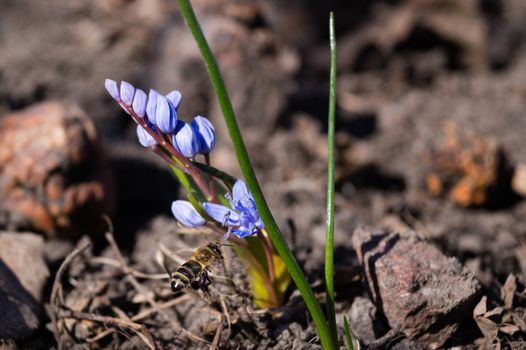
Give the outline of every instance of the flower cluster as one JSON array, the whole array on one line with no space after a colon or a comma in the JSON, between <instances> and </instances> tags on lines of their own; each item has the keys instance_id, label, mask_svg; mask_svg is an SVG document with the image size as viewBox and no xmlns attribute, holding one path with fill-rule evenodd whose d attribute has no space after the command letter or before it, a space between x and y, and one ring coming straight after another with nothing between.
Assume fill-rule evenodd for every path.
<instances>
[{"instance_id":1,"label":"flower cluster","mask_svg":"<svg viewBox=\"0 0 526 350\"><path fill-rule=\"evenodd\" d=\"M162 134L167 135L174 148L182 155L187 158L191 158L198 154L209 154L214 147L215 143L215 130L211 122L202 116L196 116L190 125L178 118L178 111L183 95L176 89L165 96L154 90L150 90L148 95L143 91L124 81L120 82L120 88L114 80L106 79L105 86L109 93L121 106L126 112L137 118L137 134L140 144L146 147L151 147L157 144L159 139L164 139Z\"/></svg>"},{"instance_id":2,"label":"flower cluster","mask_svg":"<svg viewBox=\"0 0 526 350\"><path fill-rule=\"evenodd\" d=\"M172 211L176 219L183 225L189 227L197 227L206 224L207 220L213 219L223 225L227 230L225 238L232 234L240 238L255 234L264 227L263 222L256 208L254 200L245 183L239 179L233 186L232 194L225 195L230 204L230 208L216 203L218 199L213 188L213 182L208 183L200 172L187 158L191 159L198 154L204 154L208 164L209 160L208 155L215 146L215 129L209 120L201 116L196 116L190 124L185 122L178 118L178 109L181 103L182 97L181 93L175 90L164 96L154 90L150 90L148 95L143 91L124 81L118 85L114 80L106 79L105 86L109 93L119 104L137 122L137 136L141 145L151 148L167 160L172 161L166 154L170 154L184 164L184 171L192 177L204 196L208 201L202 203L201 213L207 212L207 219L203 218L192 204L187 201L179 200L172 202Z\"/></svg>"},{"instance_id":3,"label":"flower cluster","mask_svg":"<svg viewBox=\"0 0 526 350\"><path fill-rule=\"evenodd\" d=\"M238 180L233 186L232 195L228 194L225 197L230 201L230 208L219 204L207 202L203 203L203 208L209 216L227 228L227 234L233 234L240 238L256 234L260 230L264 228L263 222L257 209L253 198L246 185L242 180ZM197 227L204 224L205 220L197 211L189 201L177 200L172 203L172 211L176 219L185 226L190 227Z\"/></svg>"}]
</instances>

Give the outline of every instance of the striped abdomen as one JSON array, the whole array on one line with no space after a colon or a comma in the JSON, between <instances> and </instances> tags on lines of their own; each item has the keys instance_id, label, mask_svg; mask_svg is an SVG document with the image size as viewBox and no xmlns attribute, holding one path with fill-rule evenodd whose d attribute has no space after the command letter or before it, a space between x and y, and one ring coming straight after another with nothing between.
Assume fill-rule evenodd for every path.
<instances>
[{"instance_id":1,"label":"striped abdomen","mask_svg":"<svg viewBox=\"0 0 526 350\"><path fill-rule=\"evenodd\" d=\"M189 260L182 265L173 273L172 278L171 284L173 292L177 292L188 286L199 277L204 268L201 264L193 260Z\"/></svg>"}]
</instances>

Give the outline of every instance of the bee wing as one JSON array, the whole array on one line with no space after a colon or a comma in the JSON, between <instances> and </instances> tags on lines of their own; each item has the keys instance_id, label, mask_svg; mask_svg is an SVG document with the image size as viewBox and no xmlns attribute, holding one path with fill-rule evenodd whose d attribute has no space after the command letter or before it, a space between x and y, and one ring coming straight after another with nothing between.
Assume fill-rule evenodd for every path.
<instances>
[{"instance_id":1,"label":"bee wing","mask_svg":"<svg viewBox=\"0 0 526 350\"><path fill-rule=\"evenodd\" d=\"M232 259L229 254L225 254L225 248L220 248L222 249L222 253L221 257L218 258L214 260L214 261L210 266L208 270L212 273L212 275L217 277L217 275L226 275L232 264Z\"/></svg>"},{"instance_id":2,"label":"bee wing","mask_svg":"<svg viewBox=\"0 0 526 350\"><path fill-rule=\"evenodd\" d=\"M171 250L167 248L164 244L160 243L159 245L159 249L162 253L164 255L170 260L174 262L178 265L181 265L187 261L191 258L194 252L194 250L189 249L185 249L174 251Z\"/></svg>"},{"instance_id":3,"label":"bee wing","mask_svg":"<svg viewBox=\"0 0 526 350\"><path fill-rule=\"evenodd\" d=\"M168 276L168 278L172 278L172 274L166 260L165 256L160 249L156 253L155 257L157 261L158 264L164 269Z\"/></svg>"}]
</instances>

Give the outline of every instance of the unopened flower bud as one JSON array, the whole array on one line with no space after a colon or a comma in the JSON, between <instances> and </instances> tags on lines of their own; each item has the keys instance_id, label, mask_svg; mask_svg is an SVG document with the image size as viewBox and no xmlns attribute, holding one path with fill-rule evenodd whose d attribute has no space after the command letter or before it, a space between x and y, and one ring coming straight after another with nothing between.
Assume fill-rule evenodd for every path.
<instances>
[{"instance_id":1,"label":"unopened flower bud","mask_svg":"<svg viewBox=\"0 0 526 350\"><path fill-rule=\"evenodd\" d=\"M199 213L198 213L190 202L181 200L173 201L171 208L174 216L182 225L189 227L195 227L203 225L205 221Z\"/></svg>"},{"instance_id":2,"label":"unopened flower bud","mask_svg":"<svg viewBox=\"0 0 526 350\"><path fill-rule=\"evenodd\" d=\"M182 95L179 91L175 90L166 95L166 98L172 103L173 107L177 110L179 107L182 99Z\"/></svg>"},{"instance_id":3,"label":"unopened flower bud","mask_svg":"<svg viewBox=\"0 0 526 350\"><path fill-rule=\"evenodd\" d=\"M148 100L146 95L144 91L137 89L134 97L132 107L134 111L137 115L138 116L142 118L145 114L147 102Z\"/></svg>"},{"instance_id":4,"label":"unopened flower bud","mask_svg":"<svg viewBox=\"0 0 526 350\"><path fill-rule=\"evenodd\" d=\"M125 104L129 106L132 104L135 92L135 88L129 83L124 81L122 81L120 85L120 95L121 99Z\"/></svg>"},{"instance_id":5,"label":"unopened flower bud","mask_svg":"<svg viewBox=\"0 0 526 350\"><path fill-rule=\"evenodd\" d=\"M157 143L155 139L140 125L137 125L137 129L136 129L139 142L142 146L146 147L150 147L156 144Z\"/></svg>"},{"instance_id":6,"label":"unopened flower bud","mask_svg":"<svg viewBox=\"0 0 526 350\"><path fill-rule=\"evenodd\" d=\"M191 126L183 121L179 120L173 137L173 144L177 151L187 158L195 156L199 150L199 142L194 131Z\"/></svg>"},{"instance_id":7,"label":"unopened flower bud","mask_svg":"<svg viewBox=\"0 0 526 350\"><path fill-rule=\"evenodd\" d=\"M175 109L165 96L159 95L157 97L157 106L155 112L155 124L159 129L163 133L170 133L174 131L176 127L177 123L177 115Z\"/></svg>"},{"instance_id":8,"label":"unopened flower bud","mask_svg":"<svg viewBox=\"0 0 526 350\"><path fill-rule=\"evenodd\" d=\"M146 112L148 119L150 123L155 124L156 120L156 115L157 101L160 94L156 91L152 89L149 92L148 100L146 108Z\"/></svg>"},{"instance_id":9,"label":"unopened flower bud","mask_svg":"<svg viewBox=\"0 0 526 350\"><path fill-rule=\"evenodd\" d=\"M107 90L112 97L114 99L118 101L120 100L120 96L118 87L116 82L110 79L106 79L105 82L105 86Z\"/></svg>"},{"instance_id":10,"label":"unopened flower bud","mask_svg":"<svg viewBox=\"0 0 526 350\"><path fill-rule=\"evenodd\" d=\"M192 127L197 137L199 144L199 149L198 153L210 153L215 145L215 130L211 122L207 118L200 116L196 116L192 123Z\"/></svg>"}]
</instances>

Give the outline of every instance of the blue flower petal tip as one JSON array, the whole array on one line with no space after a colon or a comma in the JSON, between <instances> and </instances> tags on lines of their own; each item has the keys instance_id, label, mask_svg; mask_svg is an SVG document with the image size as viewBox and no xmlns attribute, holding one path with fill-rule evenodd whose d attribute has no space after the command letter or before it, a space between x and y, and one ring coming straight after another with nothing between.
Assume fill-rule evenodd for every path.
<instances>
[{"instance_id":1,"label":"blue flower petal tip","mask_svg":"<svg viewBox=\"0 0 526 350\"><path fill-rule=\"evenodd\" d=\"M205 222L204 218L199 214L190 202L181 200L173 201L171 208L174 216L182 225L189 227L195 227L202 226Z\"/></svg>"},{"instance_id":2,"label":"blue flower petal tip","mask_svg":"<svg viewBox=\"0 0 526 350\"><path fill-rule=\"evenodd\" d=\"M176 149L180 153L185 157L189 158L194 156L198 153L199 149L199 142L193 129L190 125L184 122L179 120L177 124L173 138L173 144Z\"/></svg>"},{"instance_id":3,"label":"blue flower petal tip","mask_svg":"<svg viewBox=\"0 0 526 350\"><path fill-rule=\"evenodd\" d=\"M210 153L215 145L215 130L211 122L207 118L200 116L196 116L192 122L192 127L196 134L197 138L199 142L199 153Z\"/></svg>"},{"instance_id":4,"label":"blue flower petal tip","mask_svg":"<svg viewBox=\"0 0 526 350\"><path fill-rule=\"evenodd\" d=\"M112 96L112 98L118 101L120 100L120 96L119 89L116 82L115 81L110 79L106 79L105 82L105 87L110 95Z\"/></svg>"},{"instance_id":5,"label":"blue flower petal tip","mask_svg":"<svg viewBox=\"0 0 526 350\"><path fill-rule=\"evenodd\" d=\"M138 139L140 144L145 147L150 147L158 143L155 140L141 125L137 125L137 129L136 130Z\"/></svg>"},{"instance_id":6,"label":"blue flower petal tip","mask_svg":"<svg viewBox=\"0 0 526 350\"><path fill-rule=\"evenodd\" d=\"M129 83L125 81L122 81L120 85L120 95L121 99L126 105L131 106L132 104L135 92L135 88Z\"/></svg>"},{"instance_id":7,"label":"blue flower petal tip","mask_svg":"<svg viewBox=\"0 0 526 350\"><path fill-rule=\"evenodd\" d=\"M155 124L159 129L163 133L170 133L174 131L176 127L177 123L177 115L175 109L165 96L159 95L157 97L157 104L155 112Z\"/></svg>"},{"instance_id":8,"label":"blue flower petal tip","mask_svg":"<svg viewBox=\"0 0 526 350\"><path fill-rule=\"evenodd\" d=\"M182 96L181 92L175 90L166 95L166 98L172 103L173 107L177 110L182 100Z\"/></svg>"}]
</instances>

